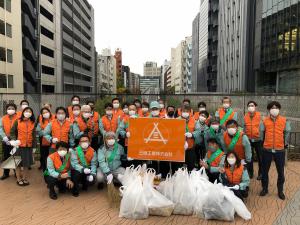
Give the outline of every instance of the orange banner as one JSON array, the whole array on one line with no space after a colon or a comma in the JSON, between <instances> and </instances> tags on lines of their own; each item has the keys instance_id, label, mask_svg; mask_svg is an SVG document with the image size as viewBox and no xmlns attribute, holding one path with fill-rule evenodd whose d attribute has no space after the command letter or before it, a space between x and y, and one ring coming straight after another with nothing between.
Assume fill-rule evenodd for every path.
<instances>
[{"instance_id":1,"label":"orange banner","mask_svg":"<svg viewBox=\"0 0 300 225\"><path fill-rule=\"evenodd\" d=\"M175 119L167 119L145 118L129 118L129 128L130 136L128 144L128 157L135 159L144 160L170 161L179 162L185 162L185 152L184 148L185 138L185 120Z\"/></svg>"}]
</instances>

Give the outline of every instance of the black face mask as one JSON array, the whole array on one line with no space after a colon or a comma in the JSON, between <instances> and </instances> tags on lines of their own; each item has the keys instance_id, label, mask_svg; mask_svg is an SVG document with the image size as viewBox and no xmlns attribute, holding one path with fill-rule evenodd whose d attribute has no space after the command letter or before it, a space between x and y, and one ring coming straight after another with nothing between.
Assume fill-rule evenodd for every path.
<instances>
[{"instance_id":1,"label":"black face mask","mask_svg":"<svg viewBox=\"0 0 300 225\"><path fill-rule=\"evenodd\" d=\"M168 116L171 117L173 117L175 113L174 111L170 111L169 113L168 111Z\"/></svg>"}]
</instances>

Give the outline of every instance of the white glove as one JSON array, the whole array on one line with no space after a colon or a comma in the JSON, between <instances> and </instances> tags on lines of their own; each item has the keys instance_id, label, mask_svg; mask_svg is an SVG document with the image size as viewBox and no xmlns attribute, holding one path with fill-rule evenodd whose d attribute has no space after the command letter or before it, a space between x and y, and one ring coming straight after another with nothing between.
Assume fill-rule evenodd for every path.
<instances>
[{"instance_id":1,"label":"white glove","mask_svg":"<svg viewBox=\"0 0 300 225\"><path fill-rule=\"evenodd\" d=\"M111 184L113 180L113 175L111 174L110 173L107 177L107 184Z\"/></svg>"},{"instance_id":2,"label":"white glove","mask_svg":"<svg viewBox=\"0 0 300 225\"><path fill-rule=\"evenodd\" d=\"M127 132L126 135L127 138L130 138L130 132Z\"/></svg>"},{"instance_id":3,"label":"white glove","mask_svg":"<svg viewBox=\"0 0 300 225\"><path fill-rule=\"evenodd\" d=\"M247 164L245 160L243 160L245 159L241 160L241 164L244 165L246 165Z\"/></svg>"},{"instance_id":4,"label":"white glove","mask_svg":"<svg viewBox=\"0 0 300 225\"><path fill-rule=\"evenodd\" d=\"M33 153L34 155L37 149L35 148L33 148Z\"/></svg>"},{"instance_id":5,"label":"white glove","mask_svg":"<svg viewBox=\"0 0 300 225\"><path fill-rule=\"evenodd\" d=\"M240 189L239 185L235 185L235 186L229 188L232 190L239 190Z\"/></svg>"},{"instance_id":6,"label":"white glove","mask_svg":"<svg viewBox=\"0 0 300 225\"><path fill-rule=\"evenodd\" d=\"M187 150L188 148L188 143L186 141L184 145L184 150Z\"/></svg>"},{"instance_id":7,"label":"white glove","mask_svg":"<svg viewBox=\"0 0 300 225\"><path fill-rule=\"evenodd\" d=\"M21 145L21 141L20 140L16 140L16 146L19 147L17 146Z\"/></svg>"},{"instance_id":8,"label":"white glove","mask_svg":"<svg viewBox=\"0 0 300 225\"><path fill-rule=\"evenodd\" d=\"M10 140L10 145L14 147L18 147L20 145L20 141L18 140L14 141L13 139L11 142Z\"/></svg>"},{"instance_id":9,"label":"white glove","mask_svg":"<svg viewBox=\"0 0 300 225\"><path fill-rule=\"evenodd\" d=\"M10 155L14 155L16 153L17 149L15 146L10 152Z\"/></svg>"},{"instance_id":10,"label":"white glove","mask_svg":"<svg viewBox=\"0 0 300 225\"><path fill-rule=\"evenodd\" d=\"M53 138L52 141L52 143L56 144L58 142L58 138Z\"/></svg>"},{"instance_id":11,"label":"white glove","mask_svg":"<svg viewBox=\"0 0 300 225\"><path fill-rule=\"evenodd\" d=\"M93 175L89 175L88 177L87 175L87 181L89 182L93 182L94 178Z\"/></svg>"},{"instance_id":12,"label":"white glove","mask_svg":"<svg viewBox=\"0 0 300 225\"><path fill-rule=\"evenodd\" d=\"M9 141L8 137L6 136L3 138L3 142L8 143Z\"/></svg>"},{"instance_id":13,"label":"white glove","mask_svg":"<svg viewBox=\"0 0 300 225\"><path fill-rule=\"evenodd\" d=\"M133 161L135 159L128 157L127 156L127 161Z\"/></svg>"},{"instance_id":14,"label":"white glove","mask_svg":"<svg viewBox=\"0 0 300 225\"><path fill-rule=\"evenodd\" d=\"M91 173L91 170L88 168L84 168L84 174L86 174L87 175Z\"/></svg>"},{"instance_id":15,"label":"white glove","mask_svg":"<svg viewBox=\"0 0 300 225\"><path fill-rule=\"evenodd\" d=\"M185 132L185 137L190 138L192 138L192 133L188 132L186 134Z\"/></svg>"}]
</instances>

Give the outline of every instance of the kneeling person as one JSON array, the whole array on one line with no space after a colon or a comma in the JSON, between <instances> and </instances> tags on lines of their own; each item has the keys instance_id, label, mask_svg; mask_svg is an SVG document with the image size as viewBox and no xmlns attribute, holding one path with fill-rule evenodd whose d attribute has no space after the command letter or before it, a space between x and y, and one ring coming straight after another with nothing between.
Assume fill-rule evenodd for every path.
<instances>
[{"instance_id":1,"label":"kneeling person","mask_svg":"<svg viewBox=\"0 0 300 225\"><path fill-rule=\"evenodd\" d=\"M55 191L55 186L57 186L59 190L60 193L65 193L67 188L72 189L74 185L72 181L71 180L71 172L70 153L68 153L68 144L64 142L57 142L56 147L57 151L48 156L47 161L47 168L44 173L44 178L46 183L47 183L49 190L49 195L51 199L55 200L57 199L57 195Z\"/></svg>"},{"instance_id":2,"label":"kneeling person","mask_svg":"<svg viewBox=\"0 0 300 225\"><path fill-rule=\"evenodd\" d=\"M74 183L73 194L76 198L79 194L79 186L80 182L82 184L82 188L83 190L87 190L89 184L90 184L94 183L97 167L97 155L93 148L90 145L90 140L88 135L84 134L79 140L79 146L73 150L71 152L71 164L73 169L72 172L72 179Z\"/></svg>"},{"instance_id":3,"label":"kneeling person","mask_svg":"<svg viewBox=\"0 0 300 225\"><path fill-rule=\"evenodd\" d=\"M124 153L124 151L123 147L116 142L116 134L113 132L107 132L104 137L104 144L98 151L98 159L99 167L97 173L98 188L100 189L102 188L105 181L109 184L112 183L113 179L118 179L118 175L120 174L124 174L125 170L121 165L121 160L122 160L127 157Z\"/></svg>"}]
</instances>

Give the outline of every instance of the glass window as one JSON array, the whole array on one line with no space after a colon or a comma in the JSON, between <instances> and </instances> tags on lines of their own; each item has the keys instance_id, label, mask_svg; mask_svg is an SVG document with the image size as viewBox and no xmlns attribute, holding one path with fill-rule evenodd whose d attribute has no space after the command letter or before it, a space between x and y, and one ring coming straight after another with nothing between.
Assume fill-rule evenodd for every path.
<instances>
[{"instance_id":1,"label":"glass window","mask_svg":"<svg viewBox=\"0 0 300 225\"><path fill-rule=\"evenodd\" d=\"M8 12L11 12L11 0L6 0L6 6L5 7Z\"/></svg>"},{"instance_id":2,"label":"glass window","mask_svg":"<svg viewBox=\"0 0 300 225\"><path fill-rule=\"evenodd\" d=\"M1 47L0 48L0 61L5 61L6 63L6 52L5 48Z\"/></svg>"},{"instance_id":3,"label":"glass window","mask_svg":"<svg viewBox=\"0 0 300 225\"><path fill-rule=\"evenodd\" d=\"M6 23L6 36L10 37L11 39L12 35L12 26L10 24Z\"/></svg>"},{"instance_id":4,"label":"glass window","mask_svg":"<svg viewBox=\"0 0 300 225\"><path fill-rule=\"evenodd\" d=\"M8 75L8 88L13 88L14 86L13 79L13 75Z\"/></svg>"},{"instance_id":5,"label":"glass window","mask_svg":"<svg viewBox=\"0 0 300 225\"><path fill-rule=\"evenodd\" d=\"M0 0L0 7L4 9L4 0Z\"/></svg>"},{"instance_id":6,"label":"glass window","mask_svg":"<svg viewBox=\"0 0 300 225\"><path fill-rule=\"evenodd\" d=\"M0 34L5 35L5 24L3 20L0 20Z\"/></svg>"},{"instance_id":7,"label":"glass window","mask_svg":"<svg viewBox=\"0 0 300 225\"><path fill-rule=\"evenodd\" d=\"M0 74L0 88L6 88L7 86L7 82L6 75L4 74Z\"/></svg>"},{"instance_id":8,"label":"glass window","mask_svg":"<svg viewBox=\"0 0 300 225\"><path fill-rule=\"evenodd\" d=\"M13 55L12 50L8 49L7 50L7 62L12 63L13 63Z\"/></svg>"}]
</instances>

